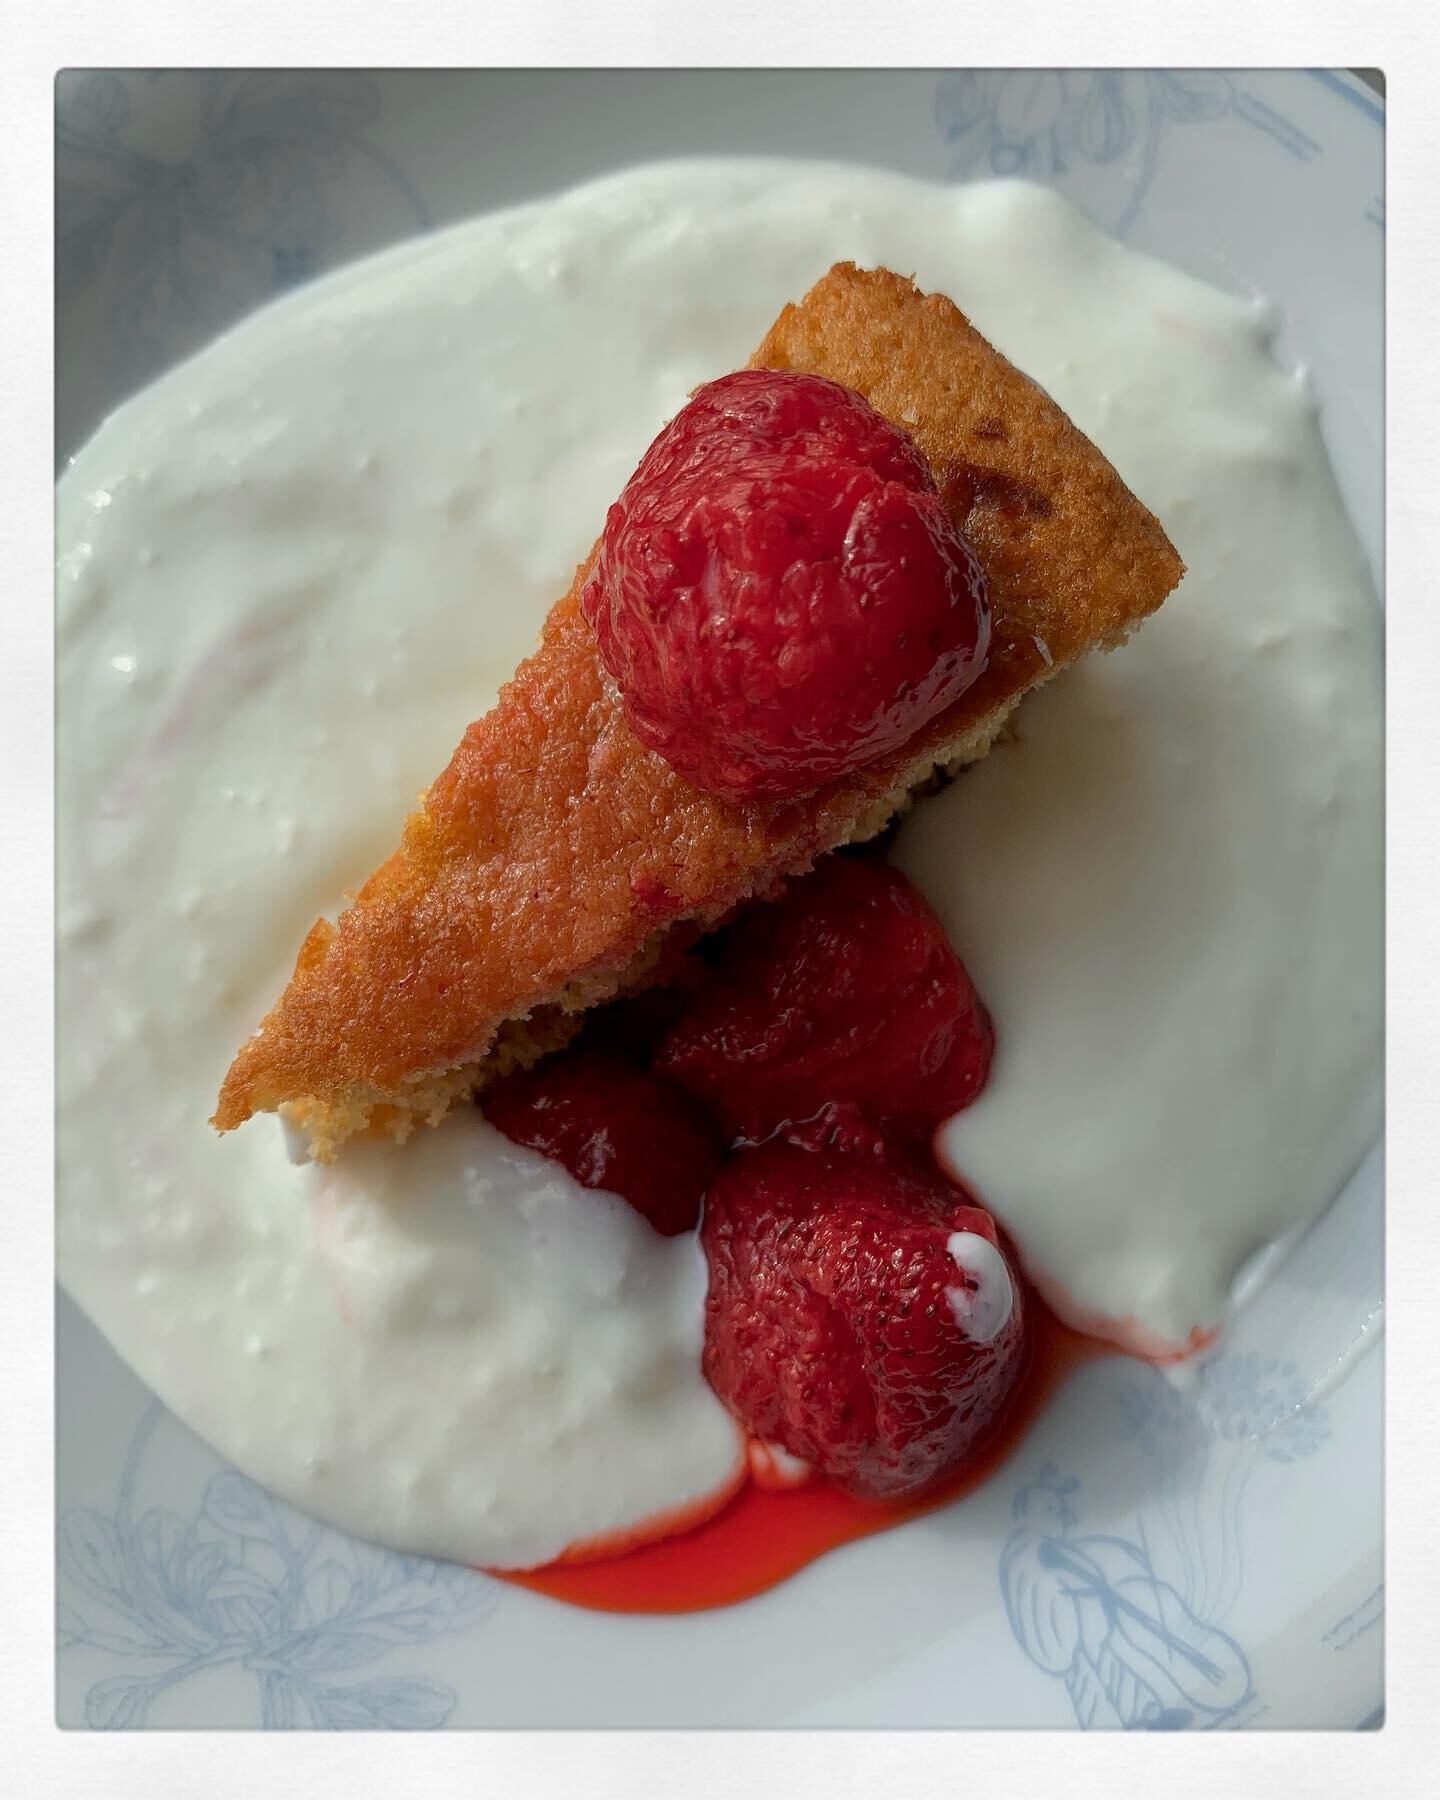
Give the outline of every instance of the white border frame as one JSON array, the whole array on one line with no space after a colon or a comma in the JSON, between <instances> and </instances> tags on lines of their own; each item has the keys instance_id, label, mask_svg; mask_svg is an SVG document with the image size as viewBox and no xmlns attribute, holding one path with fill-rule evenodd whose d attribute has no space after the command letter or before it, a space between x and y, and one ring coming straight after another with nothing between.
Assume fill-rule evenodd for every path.
<instances>
[{"instance_id":1,"label":"white border frame","mask_svg":"<svg viewBox=\"0 0 1440 1800\"><path fill-rule=\"evenodd\" d=\"M1440 559L1434 422L1440 415L1431 297L1437 290L1433 108L1437 22L1424 0L1392 0L1382 13L1347 0L1296 0L1265 12L1236 0L1145 17L1130 0L1017 0L989 10L951 0L828 0L822 38L812 8L762 0L690 9L680 0L532 0L518 17L464 0L431 0L423 12L374 0L331 0L322 9L264 0L213 10L169 0L11 0L9 46L0 76L0 184L8 281L0 331L0 471L7 503L1 545L11 606L0 680L0 859L13 898L0 977L0 1117L8 1127L5 1308L8 1380L0 1385L0 1502L5 1514L0 1689L12 1792L158 1800L202 1791L217 1800L275 1789L364 1800L475 1789L499 1795L823 1795L829 1800L897 1792L1028 1791L1047 1779L1070 1800L1162 1785L1168 1800L1221 1792L1403 1795L1430 1791L1435 1674L1440 1673L1440 1555L1430 1518L1437 1465L1431 1370L1440 1322L1440 1137L1435 1124L1440 1083L1436 802L1440 802L1440 609L1433 592ZM1044 64L1381 67L1389 77L1388 482L1389 1278L1387 1725L1381 1732L1160 1737L1019 1733L592 1733L319 1734L61 1733L54 1725L53 1547L52 1184L51 472L53 77L57 68L148 65L813 66L1018 66Z\"/></svg>"}]
</instances>

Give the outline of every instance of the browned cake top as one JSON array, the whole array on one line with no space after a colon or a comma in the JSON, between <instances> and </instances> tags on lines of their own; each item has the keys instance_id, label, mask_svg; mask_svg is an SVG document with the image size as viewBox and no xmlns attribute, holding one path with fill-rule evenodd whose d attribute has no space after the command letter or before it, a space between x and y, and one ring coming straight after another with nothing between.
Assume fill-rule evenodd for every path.
<instances>
[{"instance_id":1,"label":"browned cake top","mask_svg":"<svg viewBox=\"0 0 1440 1800\"><path fill-rule=\"evenodd\" d=\"M1096 449L1040 389L1005 360L942 295L924 295L902 276L840 264L780 315L751 365L817 373L854 388L913 437L988 573L994 620L988 669L965 694L898 753L795 803L731 806L691 786L631 734L576 600L588 561L547 619L539 651L519 667L490 712L470 725L451 761L405 824L401 847L373 874L334 927L319 921L303 944L290 985L228 1071L214 1121L223 1131L287 1100L383 1094L486 1055L500 1021L525 1013L577 978L628 962L655 929L748 891L758 875L841 841L849 825L933 747L937 754L1053 670L1125 632L1159 605L1184 570L1162 529Z\"/></svg>"}]
</instances>

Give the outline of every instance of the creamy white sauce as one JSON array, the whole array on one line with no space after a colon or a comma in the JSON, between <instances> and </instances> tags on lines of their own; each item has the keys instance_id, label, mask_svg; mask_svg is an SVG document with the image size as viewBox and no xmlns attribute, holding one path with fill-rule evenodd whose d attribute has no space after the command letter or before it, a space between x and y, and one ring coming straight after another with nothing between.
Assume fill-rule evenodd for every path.
<instances>
[{"instance_id":1,"label":"creamy white sauce","mask_svg":"<svg viewBox=\"0 0 1440 1800\"><path fill-rule=\"evenodd\" d=\"M948 191L860 171L750 163L646 169L402 248L273 305L122 409L76 458L59 491L60 1269L68 1288L156 1391L240 1466L287 1497L374 1539L515 1566L724 1490L737 1469L737 1436L698 1373L703 1276L693 1241L663 1242L627 1210L465 1117L398 1150L356 1146L329 1172L292 1165L271 1119L219 1140L206 1123L228 1058L283 981L302 932L392 847L400 818L533 639L641 450L694 384L742 362L777 310L838 258L890 265L952 295L1093 434L1172 532L1193 573L1124 653L1062 682L1021 714L1020 739L919 811L898 852L944 914L1000 1023L995 1083L946 1141L1038 1271L1089 1307L1173 1337L1219 1316L1227 1270L1256 1242L1318 1211L1374 1130L1378 1027L1378 689L1373 602L1321 454L1306 393L1266 361L1257 312L1108 243L1053 195L1008 184Z\"/></svg>"},{"instance_id":2,"label":"creamy white sauce","mask_svg":"<svg viewBox=\"0 0 1440 1800\"><path fill-rule=\"evenodd\" d=\"M748 1470L751 1479L760 1487L782 1491L805 1485L816 1473L812 1466L780 1445L752 1438L748 1444Z\"/></svg>"},{"instance_id":3,"label":"creamy white sauce","mask_svg":"<svg viewBox=\"0 0 1440 1800\"><path fill-rule=\"evenodd\" d=\"M1217 293L1075 224L1061 230L1076 252L1056 265L1056 238L1015 231L997 193L972 239L973 271L957 295L1018 363L1039 378L1162 520L1190 569L1181 587L1120 653L1094 658L1033 698L1017 717L1018 739L916 813L902 832L896 860L930 894L997 1021L998 1052L987 1093L939 1135L939 1151L1005 1222L1042 1287L1072 1321L1157 1354L1222 1324L1235 1274L1258 1247L1315 1219L1360 1161L1379 1130L1382 1026L1382 732L1378 606L1322 447L1309 389L1270 360L1267 310ZM1015 282L1065 303L1021 305Z\"/></svg>"},{"instance_id":4,"label":"creamy white sauce","mask_svg":"<svg viewBox=\"0 0 1440 1800\"><path fill-rule=\"evenodd\" d=\"M1010 1273L1002 1253L986 1238L968 1231L955 1231L947 1238L947 1252L958 1269L969 1278L968 1282L945 1289L947 1301L958 1327L975 1343L991 1343L1007 1325L1013 1311L1014 1297Z\"/></svg>"}]
</instances>

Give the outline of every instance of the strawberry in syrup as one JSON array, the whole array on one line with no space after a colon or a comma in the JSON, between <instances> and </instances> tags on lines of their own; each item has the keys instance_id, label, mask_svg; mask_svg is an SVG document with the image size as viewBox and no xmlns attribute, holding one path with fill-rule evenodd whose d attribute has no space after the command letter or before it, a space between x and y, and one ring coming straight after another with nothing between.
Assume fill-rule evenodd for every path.
<instances>
[{"instance_id":1,"label":"strawberry in syrup","mask_svg":"<svg viewBox=\"0 0 1440 1800\"><path fill-rule=\"evenodd\" d=\"M989 1214L927 1169L902 1157L857 1156L778 1140L732 1156L707 1193L701 1239L710 1267L703 1369L713 1389L755 1438L784 1450L861 1497L890 1500L910 1495L956 1469L1000 1416L1024 1369L1027 1349L1023 1297Z\"/></svg>"}]
</instances>

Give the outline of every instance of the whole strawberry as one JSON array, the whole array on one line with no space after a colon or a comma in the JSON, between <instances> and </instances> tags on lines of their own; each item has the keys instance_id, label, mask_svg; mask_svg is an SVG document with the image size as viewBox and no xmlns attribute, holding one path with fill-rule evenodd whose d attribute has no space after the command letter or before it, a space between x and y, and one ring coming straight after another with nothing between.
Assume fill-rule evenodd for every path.
<instances>
[{"instance_id":1,"label":"whole strawberry","mask_svg":"<svg viewBox=\"0 0 1440 1800\"><path fill-rule=\"evenodd\" d=\"M631 729L689 780L727 801L775 803L795 798L896 749L964 692L984 669L991 627L986 578L913 442L855 392L813 374L745 369L702 387L654 441L607 517L600 553L579 596L603 663L619 687Z\"/></svg>"},{"instance_id":2,"label":"whole strawberry","mask_svg":"<svg viewBox=\"0 0 1440 1800\"><path fill-rule=\"evenodd\" d=\"M910 1162L811 1148L778 1139L732 1156L708 1191L701 1236L709 1267L704 1368L712 1388L753 1435L807 1462L856 1495L888 1499L904 1496L959 1468L1004 1408L1026 1364L1027 1337L1021 1288L999 1246L992 1218L941 1179Z\"/></svg>"},{"instance_id":3,"label":"whole strawberry","mask_svg":"<svg viewBox=\"0 0 1440 1800\"><path fill-rule=\"evenodd\" d=\"M872 1121L927 1142L937 1125L978 1097L988 1074L995 1039L988 1014L928 902L899 871L873 858L829 857L776 902L751 908L726 935L718 966L661 1043L654 1066L706 1103L731 1136L753 1143L831 1103L851 1104Z\"/></svg>"}]
</instances>

